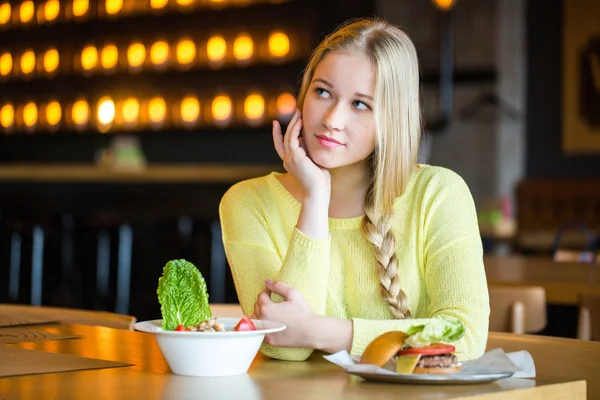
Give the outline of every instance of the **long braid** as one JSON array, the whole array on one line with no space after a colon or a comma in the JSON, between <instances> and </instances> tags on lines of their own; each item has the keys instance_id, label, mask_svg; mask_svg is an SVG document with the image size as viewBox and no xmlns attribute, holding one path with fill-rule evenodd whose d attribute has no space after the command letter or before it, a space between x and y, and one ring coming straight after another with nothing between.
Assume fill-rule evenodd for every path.
<instances>
[{"instance_id":1,"label":"long braid","mask_svg":"<svg viewBox=\"0 0 600 400\"><path fill-rule=\"evenodd\" d=\"M389 212L384 215L380 215L373 205L372 197L372 184L368 192L365 203L365 214L362 225L363 231L368 241L373 244L377 262L377 270L380 283L379 290L382 297L389 305L390 310L396 319L404 319L410 317L410 311L408 308L408 300L406 295L400 286L400 278L398 274L398 269L399 265L396 253L395 237L392 228L391 230L393 213Z\"/></svg>"}]
</instances>

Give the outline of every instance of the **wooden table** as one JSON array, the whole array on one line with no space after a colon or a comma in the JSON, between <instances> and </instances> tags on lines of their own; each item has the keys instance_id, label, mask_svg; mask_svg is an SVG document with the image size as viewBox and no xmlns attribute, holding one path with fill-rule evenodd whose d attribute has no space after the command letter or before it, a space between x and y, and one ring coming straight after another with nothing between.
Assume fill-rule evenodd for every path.
<instances>
[{"instance_id":1,"label":"wooden table","mask_svg":"<svg viewBox=\"0 0 600 400\"><path fill-rule=\"evenodd\" d=\"M548 257L498 256L485 256L484 261L488 284L496 285L519 286L541 286L546 289L547 303L573 305L578 304L578 293L583 292L600 294L600 265L596 264L566 263L557 263Z\"/></svg>"},{"instance_id":2,"label":"wooden table","mask_svg":"<svg viewBox=\"0 0 600 400\"><path fill-rule=\"evenodd\" d=\"M504 398L533 400L538 399L585 399L585 380L540 376L535 379L506 379L488 384L455 386L409 385L364 382L361 378L348 375L340 368L324 360L318 353L305 362L286 362L269 360L259 354L246 375L222 378L197 378L172 375L152 335L137 332L79 325L50 325L37 328L50 332L82 335L81 339L16 344L16 347L127 362L136 365L131 367L4 378L0 380L0 396L1 400L26 399L138 399L263 399L338 399L342 398L361 399L433 399L437 398L472 399L499 399Z\"/></svg>"},{"instance_id":3,"label":"wooden table","mask_svg":"<svg viewBox=\"0 0 600 400\"><path fill-rule=\"evenodd\" d=\"M573 339L534 335L522 335L494 332L489 335L487 346L490 349L501 347L507 352L526 350L530 353L535 361L537 376L572 379L586 379L587 387L587 399L600 399L600 381L598 371L598 361L600 357L600 342L578 340Z\"/></svg>"}]
</instances>

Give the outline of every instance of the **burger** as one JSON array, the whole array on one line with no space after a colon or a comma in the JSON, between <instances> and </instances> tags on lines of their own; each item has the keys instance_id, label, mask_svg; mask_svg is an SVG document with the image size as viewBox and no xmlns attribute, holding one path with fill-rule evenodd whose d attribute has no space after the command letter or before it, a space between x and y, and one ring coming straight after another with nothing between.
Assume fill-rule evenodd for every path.
<instances>
[{"instance_id":1,"label":"burger","mask_svg":"<svg viewBox=\"0 0 600 400\"><path fill-rule=\"evenodd\" d=\"M434 319L428 323L410 327L406 332L400 331L389 331L378 336L369 343L362 354L360 363L371 364L390 369L394 369L397 373L435 374L449 374L457 372L463 367L454 353L455 347L449 343L456 341L464 336L464 326L460 320L452 318L453 319Z\"/></svg>"},{"instance_id":2,"label":"burger","mask_svg":"<svg viewBox=\"0 0 600 400\"><path fill-rule=\"evenodd\" d=\"M454 373L459 371L462 367L457 358L453 353L455 351L455 347L451 345L442 343L437 343L426 346L414 348L410 347L400 350L397 354L399 358L410 356L419 356L415 366L411 373L424 374L437 374L441 375Z\"/></svg>"}]
</instances>

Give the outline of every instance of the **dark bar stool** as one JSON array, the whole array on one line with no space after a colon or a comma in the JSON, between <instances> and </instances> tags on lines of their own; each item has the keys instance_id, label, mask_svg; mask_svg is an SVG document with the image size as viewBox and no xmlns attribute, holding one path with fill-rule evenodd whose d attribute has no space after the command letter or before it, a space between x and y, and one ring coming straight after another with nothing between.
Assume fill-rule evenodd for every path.
<instances>
[{"instance_id":1,"label":"dark bar stool","mask_svg":"<svg viewBox=\"0 0 600 400\"><path fill-rule=\"evenodd\" d=\"M132 261L133 237L133 230L130 224L114 213L105 213L88 218L87 224L97 233L97 251L95 276L96 280L95 286L96 292L94 303L96 309L108 309L107 303L110 300L114 300L114 311L120 314L128 314L130 305L130 296ZM110 286L111 266L111 238L115 232L118 241L117 252L116 289L113 293Z\"/></svg>"},{"instance_id":2,"label":"dark bar stool","mask_svg":"<svg viewBox=\"0 0 600 400\"><path fill-rule=\"evenodd\" d=\"M96 295L101 299L105 299L109 298L110 288L109 284L110 272L110 234L106 229L102 229L98 234L97 249L96 276Z\"/></svg>"},{"instance_id":3,"label":"dark bar stool","mask_svg":"<svg viewBox=\"0 0 600 400\"><path fill-rule=\"evenodd\" d=\"M65 213L58 216L58 221L55 225L59 228L60 244L60 280L58 283L58 290L53 299L54 305L69 307L79 308L83 307L83 291L82 272L75 256L76 239L77 237L76 231L81 228L80 224L71 213Z\"/></svg>"},{"instance_id":4,"label":"dark bar stool","mask_svg":"<svg viewBox=\"0 0 600 400\"><path fill-rule=\"evenodd\" d=\"M65 214L53 217L47 215L43 216L27 215L11 216L2 220L2 228L9 240L8 277L8 292L7 301L14 303L28 303L36 306L45 305L49 303L71 307L79 307L81 303L82 284L79 269L75 267L74 251L75 229L73 215ZM52 274L47 276L49 268L60 267L60 274L54 273L56 281L51 288L44 288ZM23 295L23 280L29 278L29 298L25 299ZM53 247L53 243L60 244L60 249Z\"/></svg>"},{"instance_id":5,"label":"dark bar stool","mask_svg":"<svg viewBox=\"0 0 600 400\"><path fill-rule=\"evenodd\" d=\"M43 274L43 265L44 245L45 235L44 231L40 225L34 225L32 229L32 237L33 243L32 247L31 278L31 297L30 304L36 306L42 306Z\"/></svg>"},{"instance_id":6,"label":"dark bar stool","mask_svg":"<svg viewBox=\"0 0 600 400\"><path fill-rule=\"evenodd\" d=\"M222 235L220 221L216 220L211 222L211 249L210 268L211 302L220 303L224 303L226 299L226 278L227 264L226 257L222 240Z\"/></svg>"},{"instance_id":7,"label":"dark bar stool","mask_svg":"<svg viewBox=\"0 0 600 400\"><path fill-rule=\"evenodd\" d=\"M29 223L19 219L13 219L4 222L4 226L10 231L10 248L8 290L8 297L9 301L16 303L20 301L20 285L23 261L23 241L32 238L31 265L30 296L29 303L32 305L42 305L44 255L45 231L41 224L37 223Z\"/></svg>"},{"instance_id":8,"label":"dark bar stool","mask_svg":"<svg viewBox=\"0 0 600 400\"><path fill-rule=\"evenodd\" d=\"M13 231L11 235L10 243L9 276L8 297L11 302L17 302L19 297L20 276L21 256L22 240L21 233L17 231Z\"/></svg>"},{"instance_id":9,"label":"dark bar stool","mask_svg":"<svg viewBox=\"0 0 600 400\"><path fill-rule=\"evenodd\" d=\"M126 224L121 224L119 227L119 237L117 282L116 301L115 312L122 314L126 314L129 312L130 302L130 290L132 262L133 231L130 225Z\"/></svg>"}]
</instances>

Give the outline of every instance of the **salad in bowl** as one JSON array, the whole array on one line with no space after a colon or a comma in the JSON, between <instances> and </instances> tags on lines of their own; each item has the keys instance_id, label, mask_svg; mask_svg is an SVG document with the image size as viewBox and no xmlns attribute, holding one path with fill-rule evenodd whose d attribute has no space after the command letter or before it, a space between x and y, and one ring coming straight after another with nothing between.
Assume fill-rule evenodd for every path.
<instances>
[{"instance_id":1,"label":"salad in bowl","mask_svg":"<svg viewBox=\"0 0 600 400\"><path fill-rule=\"evenodd\" d=\"M285 329L285 325L274 321L254 320L246 316L239 318L221 318L212 314L205 280L196 266L185 260L171 260L164 266L162 275L159 279L157 292L161 310L162 319L134 323L134 330L154 334L160 349L173 373L178 375L201 376L205 377L238 375L246 373L259 350L266 334L278 332Z\"/></svg>"}]
</instances>

